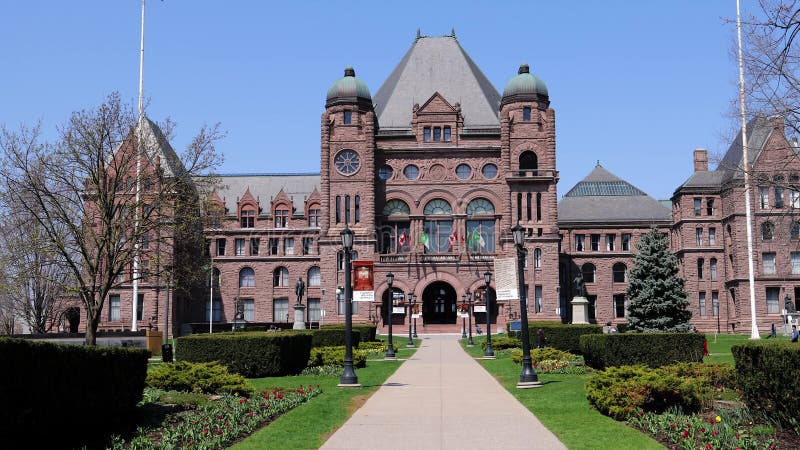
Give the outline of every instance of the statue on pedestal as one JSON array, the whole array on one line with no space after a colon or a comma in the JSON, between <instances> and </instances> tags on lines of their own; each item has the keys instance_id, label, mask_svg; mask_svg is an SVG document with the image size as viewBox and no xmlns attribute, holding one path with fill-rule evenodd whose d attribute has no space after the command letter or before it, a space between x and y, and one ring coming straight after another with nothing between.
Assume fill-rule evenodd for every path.
<instances>
[{"instance_id":1,"label":"statue on pedestal","mask_svg":"<svg viewBox=\"0 0 800 450\"><path fill-rule=\"evenodd\" d=\"M305 289L305 284L302 279L303 278L299 278L295 286L295 293L297 297L297 303L298 305L302 304L302 299L304 295Z\"/></svg>"},{"instance_id":2,"label":"statue on pedestal","mask_svg":"<svg viewBox=\"0 0 800 450\"><path fill-rule=\"evenodd\" d=\"M574 297L585 297L586 293L585 292L585 284L584 279L582 273L579 272L577 276L573 279L574 289Z\"/></svg>"}]
</instances>

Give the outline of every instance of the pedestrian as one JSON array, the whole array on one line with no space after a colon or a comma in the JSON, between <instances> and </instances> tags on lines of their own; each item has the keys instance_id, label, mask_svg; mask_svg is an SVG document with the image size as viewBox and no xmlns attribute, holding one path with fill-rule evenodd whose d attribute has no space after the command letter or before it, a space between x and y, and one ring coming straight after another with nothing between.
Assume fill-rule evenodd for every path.
<instances>
[{"instance_id":1,"label":"pedestrian","mask_svg":"<svg viewBox=\"0 0 800 450\"><path fill-rule=\"evenodd\" d=\"M798 332L797 327L796 325L792 325L792 331L791 338L791 342L798 342L799 333Z\"/></svg>"},{"instance_id":2,"label":"pedestrian","mask_svg":"<svg viewBox=\"0 0 800 450\"><path fill-rule=\"evenodd\" d=\"M708 356L709 356L708 342L706 338L704 337L703 345L704 349L703 357Z\"/></svg>"},{"instance_id":3,"label":"pedestrian","mask_svg":"<svg viewBox=\"0 0 800 450\"><path fill-rule=\"evenodd\" d=\"M771 338L775 338L777 336L777 332L775 323L773 322L771 325Z\"/></svg>"},{"instance_id":4,"label":"pedestrian","mask_svg":"<svg viewBox=\"0 0 800 450\"><path fill-rule=\"evenodd\" d=\"M538 328L536 333L537 343L537 348L545 348L546 338L542 328Z\"/></svg>"}]
</instances>

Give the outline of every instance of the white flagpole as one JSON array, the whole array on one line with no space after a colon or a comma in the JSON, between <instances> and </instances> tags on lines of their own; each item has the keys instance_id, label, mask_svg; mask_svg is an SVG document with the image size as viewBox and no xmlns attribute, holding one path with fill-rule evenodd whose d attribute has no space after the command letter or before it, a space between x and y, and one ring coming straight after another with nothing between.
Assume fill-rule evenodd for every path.
<instances>
[{"instance_id":1,"label":"white flagpole","mask_svg":"<svg viewBox=\"0 0 800 450\"><path fill-rule=\"evenodd\" d=\"M738 57L739 81L739 89L742 135L742 147L745 193L746 223L748 250L749 290L751 314L751 339L760 339L759 332L757 326L755 298L754 272L753 249L752 226L750 190L750 165L748 153L747 131L746 126L745 103L741 29L740 6L740 1L736 1L737 12Z\"/></svg>"},{"instance_id":2,"label":"white flagpole","mask_svg":"<svg viewBox=\"0 0 800 450\"><path fill-rule=\"evenodd\" d=\"M138 331L137 317L138 313L139 262L140 256L139 240L140 238L139 234L140 218L139 213L141 178L141 156L143 117L143 72L144 50L144 31L145 9L145 0L142 0L141 15L140 65L139 78L138 114L137 133L135 194L134 217L135 222L134 227L134 253L132 277L132 298L132 320L131 331Z\"/></svg>"}]
</instances>

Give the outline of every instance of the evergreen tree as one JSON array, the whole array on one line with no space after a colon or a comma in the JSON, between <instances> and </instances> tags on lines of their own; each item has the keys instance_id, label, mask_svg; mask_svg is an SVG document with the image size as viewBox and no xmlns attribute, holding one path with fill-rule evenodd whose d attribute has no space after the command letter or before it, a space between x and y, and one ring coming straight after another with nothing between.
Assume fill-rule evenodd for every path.
<instances>
[{"instance_id":1,"label":"evergreen tree","mask_svg":"<svg viewBox=\"0 0 800 450\"><path fill-rule=\"evenodd\" d=\"M670 252L667 235L659 232L653 227L649 232L643 235L637 248L639 252L635 257L634 265L629 274L629 285L626 294L630 302L628 308L628 319L632 330L643 332L684 332L690 330L691 313L687 308L690 303L686 300L687 294L684 289L685 280L677 276L678 272L677 258Z\"/></svg>"}]
</instances>

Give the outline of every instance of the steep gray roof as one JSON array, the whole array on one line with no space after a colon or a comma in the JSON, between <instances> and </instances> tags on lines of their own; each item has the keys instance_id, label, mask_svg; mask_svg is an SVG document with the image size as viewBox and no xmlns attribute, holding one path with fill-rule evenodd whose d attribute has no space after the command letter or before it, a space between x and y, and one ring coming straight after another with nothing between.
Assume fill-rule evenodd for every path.
<instances>
[{"instance_id":1,"label":"steep gray roof","mask_svg":"<svg viewBox=\"0 0 800 450\"><path fill-rule=\"evenodd\" d=\"M690 190L695 189L719 188L725 180L727 175L726 171L720 170L716 170L714 171L696 171L680 186L676 190L676 192L686 189Z\"/></svg>"},{"instance_id":2,"label":"steep gray roof","mask_svg":"<svg viewBox=\"0 0 800 450\"><path fill-rule=\"evenodd\" d=\"M143 144L144 153L153 165L159 160L166 176L172 176L186 171L178 156L158 126L148 118L144 117L141 123L141 133Z\"/></svg>"},{"instance_id":3,"label":"steep gray roof","mask_svg":"<svg viewBox=\"0 0 800 450\"><path fill-rule=\"evenodd\" d=\"M499 127L499 109L501 96L453 36L421 37L416 40L373 98L380 128L410 128L413 105L417 103L422 104L438 91L450 104L460 103L466 127Z\"/></svg>"},{"instance_id":4,"label":"steep gray roof","mask_svg":"<svg viewBox=\"0 0 800 450\"><path fill-rule=\"evenodd\" d=\"M598 164L583 180L578 183L563 197L558 206L558 221L564 223L579 222L583 223L598 222L612 223L627 222L662 222L671 220L671 209L634 186L611 173Z\"/></svg>"},{"instance_id":5,"label":"steep gray roof","mask_svg":"<svg viewBox=\"0 0 800 450\"><path fill-rule=\"evenodd\" d=\"M766 143L774 127L766 116L760 115L754 118L747 123L748 142L748 156L751 166ZM718 165L717 170L726 172L725 178L728 179L732 177L743 177L743 161L742 134L740 130L737 136Z\"/></svg>"},{"instance_id":6,"label":"steep gray roof","mask_svg":"<svg viewBox=\"0 0 800 450\"><path fill-rule=\"evenodd\" d=\"M220 176L221 186L217 191L217 195L224 200L226 207L230 213L235 213L237 208L237 198L241 199L248 187L254 198L258 199L264 213L268 213L270 209L270 201L282 190L292 199L296 214L304 214L304 201L313 191L315 187L319 190L320 180L319 173L311 174L233 174Z\"/></svg>"}]
</instances>

